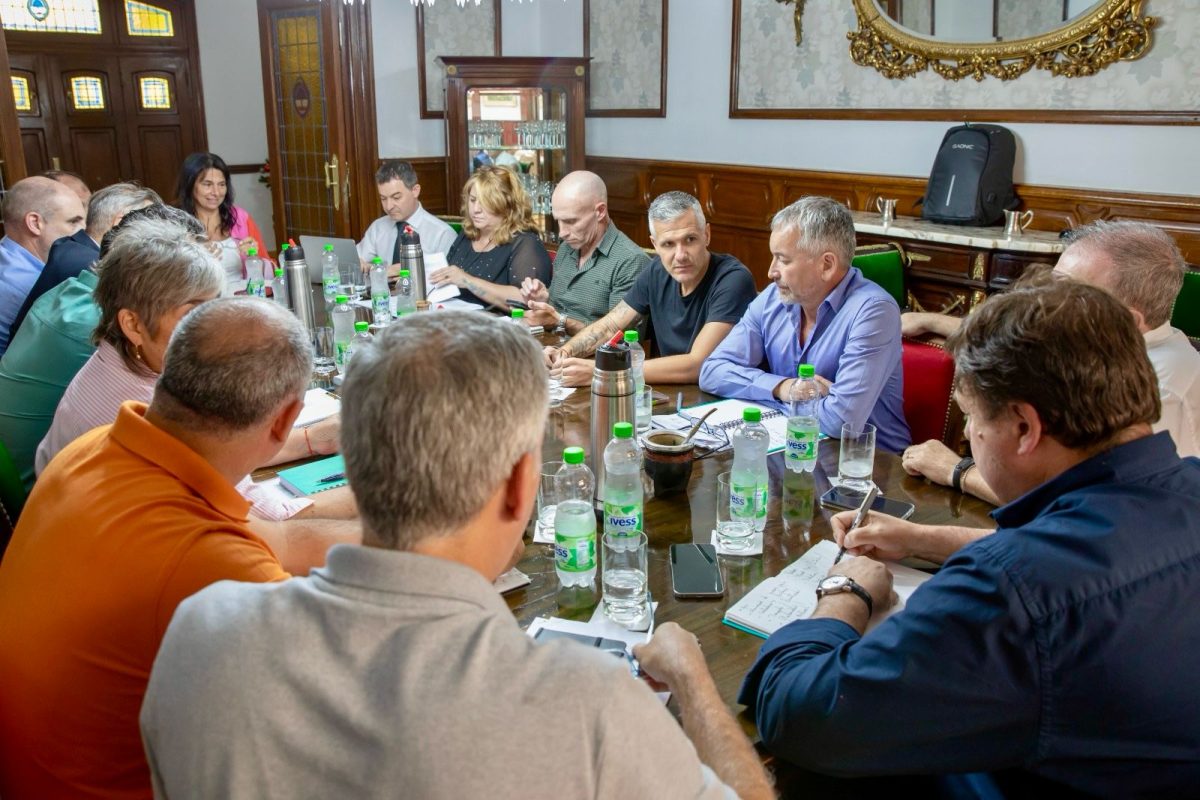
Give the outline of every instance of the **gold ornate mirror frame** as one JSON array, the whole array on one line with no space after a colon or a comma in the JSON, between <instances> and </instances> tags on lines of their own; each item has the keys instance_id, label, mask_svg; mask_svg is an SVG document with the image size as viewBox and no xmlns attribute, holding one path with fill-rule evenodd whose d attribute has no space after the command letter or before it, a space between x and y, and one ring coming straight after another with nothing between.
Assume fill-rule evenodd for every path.
<instances>
[{"instance_id":1,"label":"gold ornate mirror frame","mask_svg":"<svg viewBox=\"0 0 1200 800\"><path fill-rule=\"evenodd\" d=\"M1152 44L1152 31L1159 19L1141 14L1142 0L1107 0L1075 20L1042 35L1002 42L968 43L948 43L912 34L883 13L875 0L853 0L860 28L848 34L851 55L856 64L874 68L888 78L903 79L929 69L951 81L969 77L981 82L987 75L1009 81L1036 67L1064 77L1091 76L1118 60L1133 60L1142 56Z\"/></svg>"}]
</instances>

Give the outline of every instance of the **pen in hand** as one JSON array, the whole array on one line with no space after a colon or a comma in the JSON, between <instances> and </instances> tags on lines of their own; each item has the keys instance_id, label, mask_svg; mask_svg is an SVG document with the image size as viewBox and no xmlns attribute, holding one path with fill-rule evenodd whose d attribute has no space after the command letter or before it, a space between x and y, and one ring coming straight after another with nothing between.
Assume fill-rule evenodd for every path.
<instances>
[{"instance_id":1,"label":"pen in hand","mask_svg":"<svg viewBox=\"0 0 1200 800\"><path fill-rule=\"evenodd\" d=\"M866 493L860 505L850 526L843 537L841 546L833 564L837 565L846 553L846 547L845 542L850 532L857 528L862 524L871 505L878 495L878 487L873 485L871 489Z\"/></svg>"}]
</instances>

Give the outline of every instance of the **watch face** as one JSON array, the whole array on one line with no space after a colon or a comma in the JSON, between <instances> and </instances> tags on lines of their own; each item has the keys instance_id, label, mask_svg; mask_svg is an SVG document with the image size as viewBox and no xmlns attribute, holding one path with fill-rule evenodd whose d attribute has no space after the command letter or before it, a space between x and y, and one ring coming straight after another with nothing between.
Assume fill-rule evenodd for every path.
<instances>
[{"instance_id":1,"label":"watch face","mask_svg":"<svg viewBox=\"0 0 1200 800\"><path fill-rule=\"evenodd\" d=\"M827 592L843 590L849 586L850 581L848 577L843 575L834 575L824 578L819 585L820 589Z\"/></svg>"}]
</instances>

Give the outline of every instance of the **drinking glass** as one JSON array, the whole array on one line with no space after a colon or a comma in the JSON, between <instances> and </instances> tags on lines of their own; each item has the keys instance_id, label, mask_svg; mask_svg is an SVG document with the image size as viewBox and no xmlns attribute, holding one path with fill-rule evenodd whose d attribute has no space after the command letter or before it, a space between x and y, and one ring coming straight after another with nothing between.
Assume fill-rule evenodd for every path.
<instances>
[{"instance_id":1,"label":"drinking glass","mask_svg":"<svg viewBox=\"0 0 1200 800\"><path fill-rule=\"evenodd\" d=\"M653 390L651 386L646 385L637 394L635 398L635 405L636 429L639 434L645 433L651 427L653 403Z\"/></svg>"},{"instance_id":2,"label":"drinking glass","mask_svg":"<svg viewBox=\"0 0 1200 800\"><path fill-rule=\"evenodd\" d=\"M756 508L735 515L731 504L732 472L726 472L718 475L718 489L716 511L718 541L723 548L730 551L748 550L752 546L754 531L754 521L756 517ZM759 494L755 493L755 504Z\"/></svg>"},{"instance_id":3,"label":"drinking glass","mask_svg":"<svg viewBox=\"0 0 1200 800\"><path fill-rule=\"evenodd\" d=\"M555 478L564 462L558 461L547 461L542 464L537 499L537 506L538 514L535 531L539 538L554 538L555 516L558 499L558 491Z\"/></svg>"},{"instance_id":4,"label":"drinking glass","mask_svg":"<svg viewBox=\"0 0 1200 800\"><path fill-rule=\"evenodd\" d=\"M873 485L873 466L875 451L876 427L868 423L857 425L850 423L844 423L841 432L838 473L840 485L850 491L865 494Z\"/></svg>"},{"instance_id":5,"label":"drinking glass","mask_svg":"<svg viewBox=\"0 0 1200 800\"><path fill-rule=\"evenodd\" d=\"M635 535L604 534L602 545L602 595L605 617L622 626L630 627L644 621L649 611L647 572L647 536L639 532Z\"/></svg>"},{"instance_id":6,"label":"drinking glass","mask_svg":"<svg viewBox=\"0 0 1200 800\"><path fill-rule=\"evenodd\" d=\"M319 388L332 388L332 375L336 372L335 347L332 327L322 326L313 329L312 336L314 351L314 384Z\"/></svg>"}]
</instances>

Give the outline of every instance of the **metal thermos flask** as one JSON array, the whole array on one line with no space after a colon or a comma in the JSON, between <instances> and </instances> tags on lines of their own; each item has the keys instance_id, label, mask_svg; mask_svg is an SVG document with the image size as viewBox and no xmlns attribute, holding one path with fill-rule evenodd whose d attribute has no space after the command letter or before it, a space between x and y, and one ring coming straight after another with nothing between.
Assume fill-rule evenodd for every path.
<instances>
[{"instance_id":1,"label":"metal thermos flask","mask_svg":"<svg viewBox=\"0 0 1200 800\"><path fill-rule=\"evenodd\" d=\"M299 246L292 246L282 253L283 266L293 312L309 331L314 330L316 321L313 297L309 279L309 272L303 249Z\"/></svg>"},{"instance_id":2,"label":"metal thermos flask","mask_svg":"<svg viewBox=\"0 0 1200 800\"><path fill-rule=\"evenodd\" d=\"M420 303L427 301L425 273L422 248L419 235L410 225L405 225L399 240L402 269L408 269L412 280L414 300Z\"/></svg>"},{"instance_id":3,"label":"metal thermos flask","mask_svg":"<svg viewBox=\"0 0 1200 800\"><path fill-rule=\"evenodd\" d=\"M631 370L631 355L629 347L623 341L615 344L604 344L595 351L595 364L591 389L591 422L589 455L596 480L595 506L602 509L605 490L605 468L603 452L612 436L613 424L624 421L635 424L635 388Z\"/></svg>"}]
</instances>

